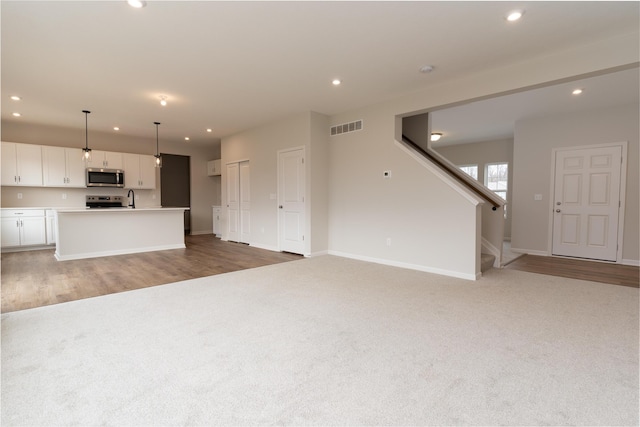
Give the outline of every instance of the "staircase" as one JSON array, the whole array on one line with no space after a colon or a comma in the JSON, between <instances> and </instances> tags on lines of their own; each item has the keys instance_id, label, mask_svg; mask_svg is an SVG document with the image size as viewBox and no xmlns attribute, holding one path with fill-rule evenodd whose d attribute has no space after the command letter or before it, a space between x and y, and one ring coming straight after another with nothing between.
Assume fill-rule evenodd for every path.
<instances>
[{"instance_id":1,"label":"staircase","mask_svg":"<svg viewBox=\"0 0 640 427\"><path fill-rule=\"evenodd\" d=\"M486 253L481 253L481 272L483 273L487 271L493 267L496 258L494 255Z\"/></svg>"}]
</instances>

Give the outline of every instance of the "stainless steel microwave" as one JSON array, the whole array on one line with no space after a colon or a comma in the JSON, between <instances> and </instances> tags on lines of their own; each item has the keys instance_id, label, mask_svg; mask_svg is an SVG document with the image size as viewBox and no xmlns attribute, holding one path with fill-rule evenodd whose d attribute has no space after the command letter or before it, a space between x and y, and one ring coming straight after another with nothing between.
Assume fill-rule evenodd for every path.
<instances>
[{"instance_id":1,"label":"stainless steel microwave","mask_svg":"<svg viewBox=\"0 0 640 427\"><path fill-rule=\"evenodd\" d=\"M90 168L86 168L86 187L111 187L124 188L124 171L116 169Z\"/></svg>"}]
</instances>

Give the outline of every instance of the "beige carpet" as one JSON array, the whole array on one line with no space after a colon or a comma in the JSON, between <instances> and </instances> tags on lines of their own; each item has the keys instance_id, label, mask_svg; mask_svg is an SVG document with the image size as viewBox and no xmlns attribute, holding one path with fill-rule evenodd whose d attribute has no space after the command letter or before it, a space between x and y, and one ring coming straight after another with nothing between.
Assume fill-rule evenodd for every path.
<instances>
[{"instance_id":1,"label":"beige carpet","mask_svg":"<svg viewBox=\"0 0 640 427\"><path fill-rule=\"evenodd\" d=\"M2 315L2 426L33 425L530 425L638 425L638 289L507 270L492 270L475 282L329 256L325 256Z\"/></svg>"}]
</instances>

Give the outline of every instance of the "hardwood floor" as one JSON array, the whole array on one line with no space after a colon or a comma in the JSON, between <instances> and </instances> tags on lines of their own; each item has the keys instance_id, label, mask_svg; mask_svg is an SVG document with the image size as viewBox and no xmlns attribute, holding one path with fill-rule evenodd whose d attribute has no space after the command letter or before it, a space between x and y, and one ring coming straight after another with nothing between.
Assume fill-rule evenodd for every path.
<instances>
[{"instance_id":1,"label":"hardwood floor","mask_svg":"<svg viewBox=\"0 0 640 427\"><path fill-rule=\"evenodd\" d=\"M195 278L301 259L299 255L269 251L238 243L224 242L212 235L186 236L186 249L180 249L59 262L54 259L54 249L1 254L1 309L3 313L153 286Z\"/></svg>"},{"instance_id":2,"label":"hardwood floor","mask_svg":"<svg viewBox=\"0 0 640 427\"><path fill-rule=\"evenodd\" d=\"M184 280L301 259L299 255L275 252L251 247L241 244L222 241L210 235L186 236L187 249L172 250L59 262L54 259L54 249L24 252L6 253L1 254L1 312L8 312L159 285ZM571 259L527 255L509 264L505 268L633 287L639 287L640 268L636 267Z\"/></svg>"},{"instance_id":3,"label":"hardwood floor","mask_svg":"<svg viewBox=\"0 0 640 427\"><path fill-rule=\"evenodd\" d=\"M565 258L527 255L512 262L503 268L563 277L580 279L638 288L640 280L640 267Z\"/></svg>"}]
</instances>

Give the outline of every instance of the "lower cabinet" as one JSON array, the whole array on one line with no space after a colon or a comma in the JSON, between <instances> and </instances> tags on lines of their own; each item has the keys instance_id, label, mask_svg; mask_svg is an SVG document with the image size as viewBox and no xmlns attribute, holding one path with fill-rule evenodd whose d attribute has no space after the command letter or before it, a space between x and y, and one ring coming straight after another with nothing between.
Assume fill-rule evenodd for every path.
<instances>
[{"instance_id":1,"label":"lower cabinet","mask_svg":"<svg viewBox=\"0 0 640 427\"><path fill-rule=\"evenodd\" d=\"M213 206L213 234L217 237L221 237L221 227L220 222L221 210L221 206Z\"/></svg>"},{"instance_id":2,"label":"lower cabinet","mask_svg":"<svg viewBox=\"0 0 640 427\"><path fill-rule=\"evenodd\" d=\"M41 209L3 209L0 220L1 226L1 245L3 248L8 247L31 246L46 244L46 236L45 211Z\"/></svg>"}]
</instances>

